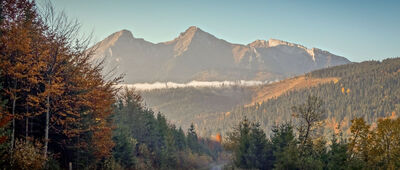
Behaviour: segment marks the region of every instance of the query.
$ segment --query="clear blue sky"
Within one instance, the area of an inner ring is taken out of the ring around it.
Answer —
[[[176,37],[190,26],[194,25],[209,33],[233,43],[247,44],[257,39],[265,39],[274,38],[301,44],[307,47],[315,47],[330,51],[335,54],[344,56],[352,61],[379,60],[390,57],[400,57],[400,1],[339,0],[331,1],[325,0],[305,1],[295,0],[291,1],[283,0],[270,1],[264,0],[256,0],[252,1],[238,0],[221,1],[215,0],[184,0],[180,1],[168,0],[155,1],[147,0],[139,1],[125,0],[58,0],[53,2],[58,10],[64,10],[70,16],[77,19],[82,23],[84,32],[94,32],[94,40],[99,41],[111,34],[122,29],[129,29],[135,37],[142,38],[155,43],[171,40]]]

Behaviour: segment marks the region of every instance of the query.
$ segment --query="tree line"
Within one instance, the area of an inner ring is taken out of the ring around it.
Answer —
[[[142,102],[142,97],[131,90],[126,89],[119,98],[116,107],[116,112],[113,116],[114,122],[116,126],[115,132],[113,138],[116,144],[114,148],[114,154],[113,158],[118,162],[125,167],[136,167],[136,169],[181,169],[202,168],[207,167],[210,162],[217,159],[219,154],[223,151],[219,142],[208,139],[200,138],[197,134],[193,123],[188,129],[186,133],[182,128],[178,128],[174,125],[168,123],[164,115],[159,113],[155,114],[152,110],[143,107]]]
[[[367,61],[359,63],[355,63],[318,70],[305,74],[306,78],[320,78],[337,77],[339,81],[334,81],[313,87],[290,91],[277,97],[249,106],[240,106],[232,109],[227,116],[222,115],[222,120],[207,120],[207,131],[213,131],[213,129],[220,129],[222,133],[237,123],[245,116],[251,121],[259,121],[261,127],[269,136],[272,131],[272,127],[279,122],[293,119],[292,114],[293,112],[289,106],[300,105],[304,100],[305,96],[313,95],[323,99],[325,102],[325,109],[326,113],[324,117],[327,122],[323,130],[326,135],[330,135],[330,131],[340,124],[345,136],[348,134],[352,119],[362,117],[368,123],[372,123],[377,122],[379,118],[400,114],[400,58],[393,58],[380,61]]]
[[[375,126],[367,123],[363,118],[356,118],[351,121],[350,134],[348,138],[342,136],[342,132],[333,132],[330,138],[327,137],[320,133],[321,121],[325,113],[323,107],[321,99],[311,96],[306,100],[304,104],[293,107],[294,115],[296,121],[283,123],[272,127],[272,132],[269,138],[267,138],[265,132],[260,128],[260,124],[252,122],[245,118],[228,134],[228,138],[224,145],[227,150],[231,151],[233,161],[225,169],[234,169],[238,168],[243,169],[396,169],[400,168],[400,119],[394,117],[382,118],[377,121]]]

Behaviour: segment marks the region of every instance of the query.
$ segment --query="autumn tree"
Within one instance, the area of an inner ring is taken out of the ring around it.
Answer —
[[[300,147],[304,148],[305,149],[304,147],[309,147],[313,144],[312,143],[311,139],[314,131],[318,124],[323,118],[325,111],[323,107],[323,102],[320,98],[313,96],[308,96],[307,101],[304,103],[297,106],[292,107],[292,111],[294,112],[294,117],[298,118],[299,124],[298,128],[299,136]]]
[[[0,100],[7,101],[0,111],[1,127],[6,132],[10,131],[10,138],[1,137],[1,142],[11,143],[9,154],[5,154],[5,167],[31,169],[42,168],[53,169],[66,168],[71,163],[74,169],[100,169],[109,167],[142,168],[150,168],[187,169],[196,168],[216,157],[208,147],[211,142],[198,137],[193,126],[186,136],[182,129],[169,124],[165,117],[160,113],[156,115],[152,110],[143,106],[141,96],[128,90],[117,99],[119,89],[115,85],[120,82],[121,77],[107,78],[102,73],[103,61],[92,59],[96,48],[88,48],[90,40],[79,36],[80,23],[68,19],[65,14],[56,13],[51,5],[40,8],[41,14],[33,1],[23,0],[7,0],[1,2],[0,71],[0,83],[4,88],[0,88]],[[6,126],[11,119],[11,127]]]
[[[18,139],[15,144],[15,151],[12,159],[13,163],[12,169],[29,169],[36,170],[43,169],[44,165],[43,162],[45,161],[45,157],[41,153],[41,143],[38,142],[32,143],[29,141]]]
[[[6,160],[7,155],[7,151],[9,146],[8,137],[9,133],[7,129],[8,124],[9,125],[11,118],[8,114],[5,113],[4,108],[6,101],[4,101],[3,102],[2,97],[0,94],[0,156],[1,160],[0,162],[0,166],[5,166],[3,165],[7,163],[7,158]],[[0,85],[0,91],[2,88],[1,83]]]
[[[112,125],[109,117],[113,112],[114,97],[118,89],[113,86],[119,82],[119,78],[106,80],[101,73],[102,67],[102,62],[94,63],[92,59],[94,49],[89,50],[88,46],[89,40],[78,37],[79,23],[70,20],[63,14],[57,14],[51,6],[42,9],[43,13],[38,14],[34,2],[22,0],[2,1],[2,5],[1,40],[0,67],[2,71],[0,79],[5,88],[0,93],[9,101],[5,107],[4,113],[13,117],[11,131],[11,150],[16,139],[22,136],[44,140],[43,155],[46,159],[49,150],[57,154],[61,153],[61,158],[68,161],[78,160],[75,155],[84,149],[86,153],[80,156],[95,158],[91,162],[95,164],[111,155],[111,149],[114,145],[111,139],[111,133]]]
[[[396,169],[400,168],[400,136],[400,119],[395,119],[395,120],[387,118],[382,118],[378,120],[376,129],[373,130],[370,135],[369,145],[370,151],[369,165],[372,167],[377,167],[385,169]],[[383,165],[381,166],[375,166],[377,165]]]
[[[4,88],[2,92],[10,102],[6,105],[5,111],[12,116],[11,149],[12,151],[16,135],[16,121],[23,118],[25,111],[21,108],[27,108],[30,103],[28,96],[32,89],[29,83],[34,81],[36,75],[38,75],[38,66],[35,60],[31,60],[43,51],[39,47],[38,49],[37,44],[40,40],[40,34],[43,28],[40,21],[37,19],[37,15],[34,8],[34,2],[22,1],[2,1],[2,14],[1,31],[2,33],[1,38],[0,67],[1,69],[2,67],[1,78]]]
[[[400,160],[400,152],[399,141],[400,133],[399,129],[400,125],[400,118],[382,118],[378,119],[376,127],[373,127],[365,122],[363,118],[357,118],[352,120],[352,124],[350,128],[351,132],[349,144],[350,162],[352,167],[356,167],[376,169],[398,169],[400,166],[398,163]]]
[[[349,150],[351,154],[349,159],[360,159],[366,162],[370,159],[369,152],[369,145],[370,125],[367,124],[363,118],[358,118],[351,120],[352,124],[350,128],[351,135],[349,141]]]

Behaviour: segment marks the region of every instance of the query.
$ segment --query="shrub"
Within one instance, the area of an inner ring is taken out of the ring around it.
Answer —
[[[12,163],[13,169],[26,169],[33,170],[42,169],[45,164],[46,160],[46,159],[41,151],[42,145],[42,144],[38,142],[32,143],[28,141],[18,140],[17,140],[15,144],[15,147],[12,158]]]

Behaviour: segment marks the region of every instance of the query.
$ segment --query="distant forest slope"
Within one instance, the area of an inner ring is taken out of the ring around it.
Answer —
[[[147,91],[142,91],[140,92],[144,99],[144,102],[146,106],[156,111],[159,111],[165,114],[168,119],[182,128],[188,128],[193,121],[197,125],[198,125],[197,121],[210,119],[218,113],[226,112],[233,109],[239,105],[244,105],[250,102],[252,97],[252,89],[247,87],[233,86],[226,86],[228,87],[216,88],[207,87],[199,88],[191,87],[179,88],[159,89]],[[197,126],[196,128],[201,128]]]
[[[266,85],[249,87],[236,85],[217,88],[213,87],[196,87],[174,88],[149,90],[139,91],[145,100],[145,105],[156,111],[163,112],[172,123],[187,129],[193,121],[197,125],[202,124],[206,125],[208,120],[218,119],[222,113],[225,113],[239,106],[250,106],[257,102],[261,103],[265,100],[284,94],[289,91],[319,85],[317,84],[327,83],[333,81],[338,81],[338,78],[311,78],[303,76],[297,77]],[[207,135],[205,136],[215,135],[214,131],[204,131],[205,127],[201,126],[197,126],[198,129],[203,129],[201,135]]]
[[[399,58],[383,60],[382,62],[370,61],[339,66],[318,70],[301,76],[266,85],[255,87],[244,87],[204,88],[181,88],[146,91],[141,92],[147,106],[163,113],[174,123],[187,129],[192,121],[202,136],[211,136],[217,133],[224,133],[246,116],[251,120],[259,121],[264,129],[269,132],[271,126],[284,121],[290,121],[292,117],[291,107],[304,102],[308,95],[314,95],[320,97],[324,100],[326,109],[326,133],[340,124],[344,130],[348,129],[351,119],[358,117],[363,117],[369,122],[375,122],[378,117],[394,115],[399,114],[400,106],[399,98],[400,94],[399,76],[400,62]]]
[[[311,87],[326,83],[332,82],[336,82],[340,79],[337,77],[315,77],[301,76],[300,76],[292,78],[286,79],[285,80],[270,84],[267,85],[257,86],[253,88],[254,93],[253,94],[252,101],[250,105],[252,105],[256,103],[261,103],[269,99],[274,98],[293,90],[299,90],[299,89]]]
[[[345,65],[314,71],[305,75],[307,78],[324,78],[337,77],[338,80],[312,87],[291,91],[279,96],[251,106],[246,106],[238,107],[232,111],[224,114],[220,114],[220,117],[212,122],[207,122],[207,124],[199,124],[200,127],[207,127],[206,132],[216,128],[220,132],[225,132],[246,115],[251,120],[259,121],[262,127],[269,132],[272,126],[285,121],[290,121],[292,117],[291,107],[303,103],[309,95],[319,96],[325,102],[326,114],[326,125],[325,132],[329,132],[339,125],[344,130],[348,129],[351,120],[357,117],[362,117],[369,122],[376,122],[379,117],[390,116],[395,117],[400,111],[400,58],[388,59],[381,62],[377,61],[369,61]]]
[[[334,77],[324,78],[313,78],[302,76],[288,79],[270,84],[259,86],[246,87],[244,86],[228,86],[216,88],[212,87],[206,87],[198,88],[194,87],[176,88],[146,90],[140,92],[144,98],[147,106],[157,111],[164,113],[174,123],[187,129],[192,122],[197,122],[201,121],[207,124],[207,120],[218,118],[220,114],[231,110],[239,106],[250,106],[256,103],[261,103],[266,100],[277,97],[290,91],[319,85],[320,84],[332,82],[337,82],[339,78]]]

